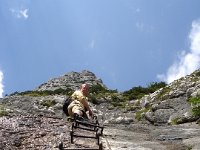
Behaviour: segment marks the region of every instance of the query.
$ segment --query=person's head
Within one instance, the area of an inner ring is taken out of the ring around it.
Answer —
[[[82,84],[81,86],[81,90],[85,96],[86,95],[87,95],[89,91],[89,87],[88,84],[84,83],[86,84]]]

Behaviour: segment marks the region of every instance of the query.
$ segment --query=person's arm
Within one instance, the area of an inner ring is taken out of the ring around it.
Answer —
[[[82,99],[82,103],[87,110],[89,111],[89,115],[92,116],[93,116],[93,113],[90,108],[86,99]]]

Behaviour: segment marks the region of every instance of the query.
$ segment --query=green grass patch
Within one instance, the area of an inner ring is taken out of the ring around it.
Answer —
[[[94,85],[90,87],[89,88],[90,93],[94,94],[103,93],[101,94],[110,93],[116,93],[119,91],[115,90],[109,90],[102,86],[103,85],[97,84],[95,85]]]
[[[142,116],[142,114],[147,112],[151,109],[149,108],[144,108],[141,110],[136,112],[136,114],[135,119],[139,121],[141,120]]]
[[[43,100],[40,104],[44,106],[49,107],[54,106],[56,104],[55,100]]]
[[[164,96],[171,91],[171,88],[169,87],[164,87],[161,91],[157,96],[156,99],[160,100],[164,100],[165,99]]]
[[[173,119],[172,119],[171,123],[172,125],[176,125],[180,123],[177,122],[181,119],[178,117]]]
[[[194,74],[199,77],[200,77],[200,71],[199,71]]]
[[[189,98],[189,101],[192,107],[192,112],[194,116],[200,116],[200,96],[196,96],[198,97],[193,97]]]
[[[15,92],[9,95],[12,95],[10,96],[15,95],[30,96],[36,97],[43,96],[54,95],[58,94],[59,95],[71,95],[73,91],[69,88],[65,89],[60,88],[52,91],[51,90],[37,91],[31,91],[19,92]]]
[[[8,114],[8,113],[4,107],[2,106],[0,106],[0,117],[7,116]]]
[[[166,83],[165,82],[161,82],[157,83],[158,82],[154,82],[150,83],[147,87],[137,86],[139,87],[134,87],[131,89],[127,91],[124,91],[123,93],[123,97],[127,97],[129,101],[130,100],[136,99],[140,99],[145,95],[147,95],[152,93],[161,88],[165,87],[166,85]]]

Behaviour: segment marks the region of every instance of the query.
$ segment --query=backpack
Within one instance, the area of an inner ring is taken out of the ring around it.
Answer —
[[[70,96],[67,98],[66,98],[63,104],[63,112],[67,115],[65,116],[69,116],[68,111],[68,107],[73,100]]]

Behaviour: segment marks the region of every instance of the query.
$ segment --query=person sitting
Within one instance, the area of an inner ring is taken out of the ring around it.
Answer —
[[[86,113],[87,110],[89,112],[89,116],[92,117],[93,117],[93,113],[88,103],[89,89],[89,88],[88,84],[82,84],[79,90],[77,90],[73,93],[71,97],[73,100],[68,107],[68,112],[70,117],[77,119],[75,118],[79,118],[82,117],[87,116]]]

